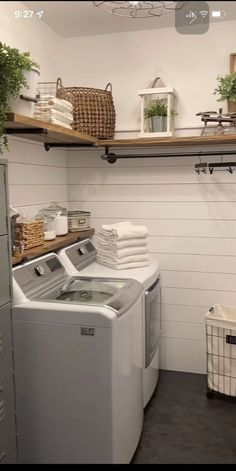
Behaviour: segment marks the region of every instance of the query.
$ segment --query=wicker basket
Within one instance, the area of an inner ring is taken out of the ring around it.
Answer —
[[[44,242],[44,221],[42,220],[35,220],[29,223],[17,223],[16,228],[16,241],[19,242],[23,243],[23,248],[24,250],[32,248],[38,246],[42,245]]]
[[[106,86],[105,90],[82,87],[63,87],[61,78],[58,78],[56,95],[57,97],[71,102],[74,108],[73,115],[74,118],[73,129],[85,134],[93,136],[99,139],[109,139],[114,137],[115,127],[115,109],[112,94],[112,87],[110,83]]]

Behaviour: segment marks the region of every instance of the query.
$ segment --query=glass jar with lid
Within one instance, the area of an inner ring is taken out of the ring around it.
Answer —
[[[55,217],[53,216],[51,216],[47,215],[49,216],[44,216],[44,234],[45,240],[54,240],[56,237],[56,224]]]
[[[36,216],[36,219],[43,219],[44,223],[44,239],[47,240],[54,240],[56,237],[56,231],[55,216],[52,215],[54,214],[49,214],[46,212],[47,211],[43,209],[39,211]]]
[[[48,206],[49,207],[43,209],[43,212],[46,217],[54,217],[55,221],[55,230],[56,236],[64,235],[68,233],[68,221],[67,210],[66,208],[61,206],[57,203],[56,202],[52,202],[52,204]]]

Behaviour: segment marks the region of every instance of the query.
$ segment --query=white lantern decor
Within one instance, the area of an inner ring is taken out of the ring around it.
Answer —
[[[173,135],[174,127],[174,117],[176,114],[175,108],[176,96],[175,88],[163,86],[164,87],[157,87],[140,90],[138,93],[141,98],[141,131],[139,135],[141,138],[145,137],[149,138],[158,137],[167,137]],[[159,78],[159,77],[154,80],[153,87]]]

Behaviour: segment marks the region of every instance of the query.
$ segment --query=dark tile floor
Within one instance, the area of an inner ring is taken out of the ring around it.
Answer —
[[[138,449],[131,464],[231,464],[236,464],[236,399],[214,395],[213,399],[206,399],[206,377],[201,375],[168,371],[161,371],[158,386],[151,401],[145,411],[143,432]]]

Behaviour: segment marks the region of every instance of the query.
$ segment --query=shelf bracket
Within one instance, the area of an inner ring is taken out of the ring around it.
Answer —
[[[52,148],[93,148],[95,147],[93,143],[89,144],[90,143],[65,143],[59,142],[61,143],[54,143],[56,142],[50,143],[46,142],[45,141],[44,146],[45,151],[49,151]]]
[[[10,134],[16,135],[20,134],[23,135],[30,134],[34,135],[35,134],[42,135],[46,135],[48,134],[48,130],[43,128],[32,128],[34,127],[26,128],[16,128],[12,127],[14,128],[6,128],[6,134],[12,135]]]

